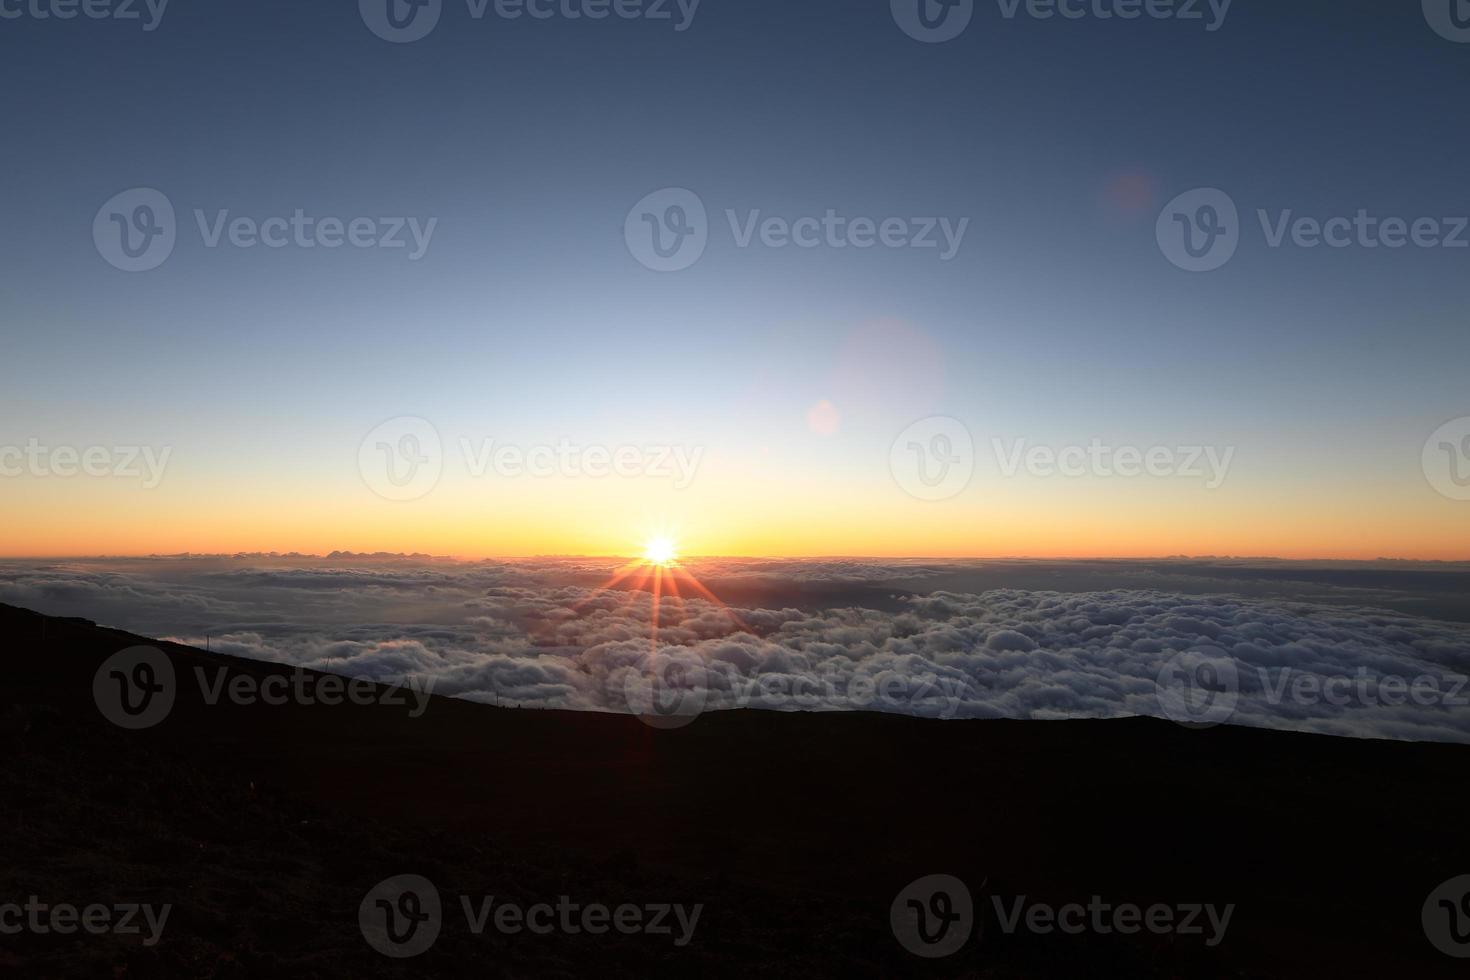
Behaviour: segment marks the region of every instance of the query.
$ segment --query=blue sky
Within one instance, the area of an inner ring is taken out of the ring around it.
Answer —
[[[222,457],[260,451],[262,429],[289,431],[300,453],[324,452],[385,417],[412,413],[525,434],[686,438],[772,451],[826,470],[861,469],[917,413],[942,410],[989,431],[1056,439],[1208,439],[1247,442],[1287,480],[1294,468],[1365,484],[1416,461],[1423,436],[1447,418],[1465,414],[1467,249],[1268,249],[1254,211],[1447,217],[1470,212],[1459,96],[1470,81],[1470,47],[1435,35],[1417,4],[1235,2],[1219,31],[1176,20],[1005,20],[994,3],[978,5],[970,29],[948,44],[919,44],[897,29],[887,3],[703,1],[688,31],[665,22],[471,19],[462,1],[447,0],[438,29],[416,44],[389,44],[366,30],[354,3],[195,5],[175,1],[154,31],[111,21],[0,20],[0,77],[5,83],[0,301],[6,344],[0,405],[29,432],[130,431]],[[263,218],[302,209],[315,216],[400,215],[439,219],[429,252],[416,263],[400,252],[204,249],[192,209]],[[940,216],[970,219],[961,253],[944,263],[931,250],[736,249],[725,226],[724,209],[775,215]],[[915,382],[912,363],[894,368],[916,390],[893,402],[848,395],[839,445],[810,447],[801,414],[831,393],[845,339],[874,320],[902,320],[931,340],[944,376]],[[1165,261],[1153,236],[1158,210],[1174,195],[1202,185],[1224,188],[1241,208],[1245,238],[1230,265],[1210,274],[1186,274]],[[642,195],[672,185],[697,191],[713,219],[710,248],[692,269],[664,275],[640,267],[622,243],[623,217]],[[161,189],[179,210],[180,244],[161,269],[128,275],[100,260],[88,231],[102,202],[132,186]]]

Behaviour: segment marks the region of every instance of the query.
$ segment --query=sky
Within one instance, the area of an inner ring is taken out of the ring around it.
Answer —
[[[0,78],[8,92],[0,150],[0,501],[8,518],[0,554],[11,556],[357,550],[484,556],[636,553],[651,535],[675,536],[684,554],[927,556],[1273,555],[1294,558],[1470,559],[1470,394],[1465,384],[1470,247],[1306,247],[1310,230],[1270,242],[1281,217],[1431,219],[1446,240],[1470,211],[1460,94],[1470,79],[1470,49],[1427,3],[1236,2],[1195,19],[1137,17],[1041,18],[980,2],[960,35],[938,44],[906,33],[902,0],[706,0],[659,17],[570,18],[587,0],[563,0],[543,19],[443,0],[436,26],[418,41],[385,40],[385,2],[136,5],[139,20],[41,17],[50,0],[0,0]],[[1170,235],[1184,217],[1205,228],[1199,188],[1219,189],[1235,208],[1235,252],[1193,272]],[[333,247],[326,219],[362,226],[362,241],[402,241],[404,247]],[[669,272],[650,246],[648,221],[664,235],[688,224]],[[757,230],[771,216],[807,225],[809,248]],[[162,227],[134,272],[118,235]],[[892,227],[895,244],[864,247],[855,219]],[[285,230],[298,211],[312,222],[311,248]],[[64,475],[91,449],[93,474]],[[814,232],[830,210],[845,230]],[[1124,464],[1159,449],[1151,471]]]

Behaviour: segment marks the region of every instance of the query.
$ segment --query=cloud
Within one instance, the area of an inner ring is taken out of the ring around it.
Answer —
[[[0,601],[97,619],[129,629],[233,654],[386,681],[432,681],[436,693],[493,703],[586,710],[628,710],[645,678],[707,710],[752,707],[780,710],[880,710],[938,718],[1069,718],[1167,714],[1158,679],[1180,656],[1204,657],[1230,674],[1228,721],[1238,724],[1358,736],[1470,741],[1470,631],[1467,626],[1365,607],[1132,588],[1067,592],[1008,589],[895,593],[885,609],[806,602],[800,589],[782,593],[783,583],[913,582],[934,566],[889,562],[702,562],[694,570],[707,581],[759,581],[755,594],[796,597],[784,603],[725,607],[705,599],[665,597],[656,610],[648,592],[598,589],[619,563],[594,559],[459,563],[383,558],[251,558],[0,565]]]

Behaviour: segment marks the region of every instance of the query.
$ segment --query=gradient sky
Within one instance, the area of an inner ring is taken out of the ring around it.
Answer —
[[[1431,32],[1418,3],[1236,0],[1220,31],[1181,21],[1004,20],[994,2],[978,4],[970,30],[948,44],[920,44],[897,29],[887,1],[704,0],[686,32],[665,21],[471,20],[463,0],[447,0],[439,28],[419,43],[391,45],[369,32],[353,2],[174,3],[153,32],[134,22],[0,19],[0,78],[6,90],[0,202],[0,445],[172,446],[163,483],[96,477],[0,478],[1,555],[384,549],[470,556],[634,552],[651,532],[674,532],[686,553],[922,555],[1225,555],[1470,559],[1470,504],[1435,493],[1420,465],[1425,438],[1446,420],[1470,415],[1470,249],[1268,249],[1255,208],[1320,217],[1470,215],[1462,96],[1470,82],[1470,49]],[[674,444],[705,450],[696,482],[678,491],[666,479],[473,478],[451,457],[433,494],[407,503],[376,497],[358,471],[359,442],[397,415],[431,419],[446,442]],[[1029,443],[1236,446],[1228,479],[1216,490],[1190,479],[1004,478],[990,458],[991,438]],[[400,251],[204,248],[192,209],[236,215],[403,216],[439,219],[428,255],[413,263]],[[775,214],[970,218],[962,252],[945,263],[932,250],[735,248],[723,209]],[[1154,240],[1155,218],[1173,196],[1202,185],[1225,189],[1241,208],[1245,240],[1224,269],[1192,275],[1170,265]],[[643,195],[671,185],[697,191],[714,222],[708,251],[691,269],[662,275],[639,266],[623,243],[624,216]],[[910,422],[936,413],[964,420],[981,452],[973,482],[952,500],[917,501],[889,473],[889,445]],[[160,269],[130,275],[103,262],[91,240],[92,217],[113,194],[136,186],[161,189],[179,210],[179,245]],[[834,406],[836,429],[808,421],[822,401]]]

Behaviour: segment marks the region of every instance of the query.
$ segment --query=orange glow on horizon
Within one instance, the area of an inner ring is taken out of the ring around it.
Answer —
[[[682,491],[630,480],[624,484],[547,481],[498,484],[492,491],[447,482],[425,500],[399,504],[378,499],[356,482],[324,483],[307,474],[297,478],[232,480],[178,477],[149,492],[73,481],[11,481],[0,487],[7,513],[15,517],[0,540],[0,557],[25,558],[277,552],[325,555],[334,551],[412,553],[471,559],[561,555],[649,557],[653,539],[665,538],[672,568],[694,556],[933,558],[1156,558],[1176,555],[1338,560],[1470,560],[1470,505],[1437,496],[1417,473],[1395,482],[1340,485],[1331,494],[1309,483],[1235,481],[1211,494],[1178,486],[1004,480],[975,486],[961,498],[937,504],[912,499],[886,479],[788,477],[779,481],[734,470]]]

